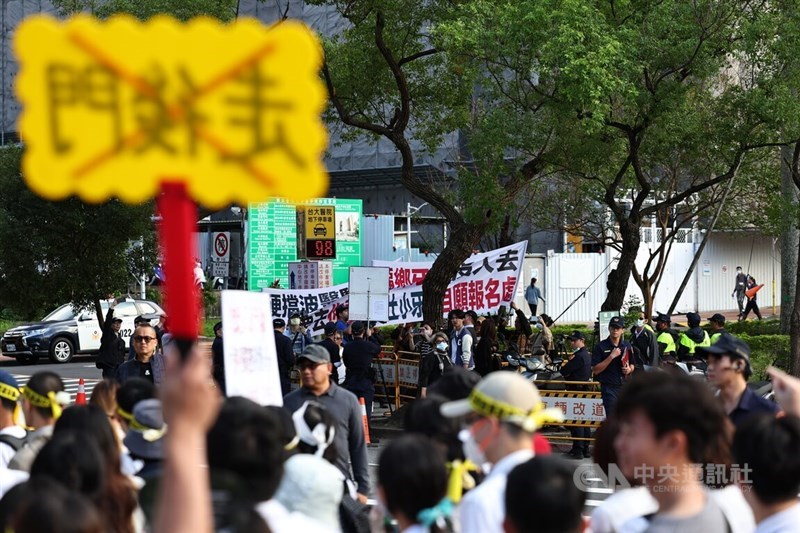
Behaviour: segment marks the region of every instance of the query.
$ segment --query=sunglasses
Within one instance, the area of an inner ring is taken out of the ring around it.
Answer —
[[[145,336],[133,336],[132,339],[136,342],[142,342],[149,343],[157,339],[155,337]]]

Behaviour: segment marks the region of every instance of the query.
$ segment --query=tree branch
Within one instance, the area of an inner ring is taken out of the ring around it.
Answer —
[[[413,61],[420,58],[428,56],[433,55],[440,51],[434,48],[423,51],[419,52],[403,58],[398,61],[398,66],[401,67],[405,64]]]
[[[400,103],[401,107],[395,117],[393,131],[404,131],[408,123],[410,115],[410,94],[405,76],[400,65],[393,55],[385,41],[383,35],[383,31],[385,27],[385,19],[382,11],[376,12],[375,35],[375,42],[377,47],[387,64],[395,79],[396,85],[400,94]]]
[[[322,70],[329,96],[329,98],[342,122],[347,125],[372,132],[381,135],[387,136],[391,131],[389,128],[363,120],[355,118],[352,114],[347,111],[341,101],[336,94],[331,75],[330,74],[327,62],[323,62]]]

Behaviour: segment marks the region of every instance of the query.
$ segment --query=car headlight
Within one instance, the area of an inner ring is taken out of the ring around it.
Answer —
[[[25,334],[26,337],[31,336],[35,336],[44,334],[47,330],[48,329],[43,328],[43,329],[28,330]]]

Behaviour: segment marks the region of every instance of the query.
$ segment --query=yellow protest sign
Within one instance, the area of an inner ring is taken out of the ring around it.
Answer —
[[[30,17],[17,28],[13,46],[21,64],[15,87],[23,108],[19,128],[26,149],[22,171],[31,190],[53,201],[73,194],[88,202],[100,202],[114,196],[133,204],[156,196],[162,181],[185,181],[189,196],[209,208],[262,200],[275,195],[296,201],[325,195],[328,181],[321,158],[328,140],[320,117],[326,94],[318,75],[322,50],[314,34],[299,22],[286,21],[268,29],[256,20],[240,20],[228,26],[204,17],[183,24],[169,17],[157,17],[144,24],[130,17],[117,17],[101,22],[83,15],[63,22],[47,17]]]

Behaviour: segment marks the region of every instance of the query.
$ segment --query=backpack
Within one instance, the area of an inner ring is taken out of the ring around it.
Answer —
[[[0,434],[0,443],[6,444],[10,447],[15,451],[17,451],[23,447],[28,441],[28,434],[27,430],[25,436],[21,437],[15,437],[11,435],[7,434]]]

